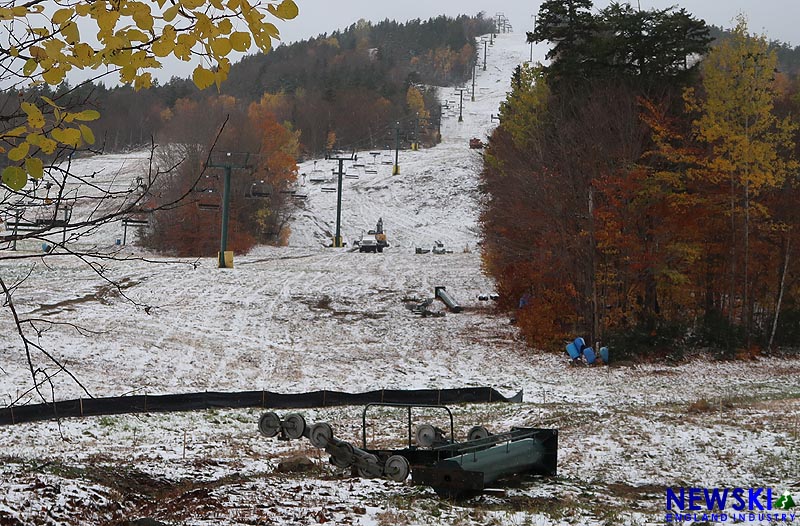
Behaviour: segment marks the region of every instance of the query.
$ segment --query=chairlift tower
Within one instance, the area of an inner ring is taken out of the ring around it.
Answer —
[[[416,113],[415,121],[414,138],[411,149],[416,152],[419,148],[419,125],[420,121],[419,112]]]
[[[392,175],[399,175],[400,171],[399,162],[400,136],[400,122],[398,121],[396,125],[396,142],[395,157],[395,161],[393,166]]]
[[[475,84],[476,76],[477,62],[477,58],[473,66],[472,85],[471,102],[475,102]]]
[[[228,266],[225,259],[225,253],[227,249],[228,223],[229,221],[230,196],[231,176],[233,168],[246,169],[251,167],[248,163],[250,153],[239,154],[244,155],[244,159],[240,162],[234,163],[232,160],[232,152],[226,152],[224,162],[208,162],[207,167],[224,168],[224,181],[223,200],[221,228],[220,250],[218,256],[218,268],[227,268],[232,268],[232,261],[230,266]]]
[[[460,96],[459,105],[459,115],[458,122],[463,122],[463,92],[467,90],[466,89],[460,88],[456,91],[458,91]]]
[[[338,161],[338,173],[337,196],[336,230],[332,245],[335,248],[340,248],[344,246],[341,235],[341,205],[343,172],[344,174],[343,164],[345,160],[352,161],[358,160],[355,152],[353,152],[349,155],[340,154],[336,155],[332,152],[327,152],[325,158]]]

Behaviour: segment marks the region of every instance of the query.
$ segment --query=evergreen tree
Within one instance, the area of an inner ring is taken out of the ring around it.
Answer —
[[[547,69],[549,79],[554,85],[563,79],[574,85],[575,81],[603,78],[620,78],[640,84],[660,85],[673,79],[680,85],[694,71],[692,57],[704,55],[711,40],[708,28],[704,22],[693,17],[684,10],[672,8],[644,11],[634,9],[628,4],[614,3],[594,16],[589,10],[592,6],[591,0],[549,0],[541,5],[536,31],[527,34],[527,42],[551,41],[553,47],[546,57],[552,62]]]
[[[591,50],[593,41],[597,32],[596,25],[597,21],[590,11],[593,6],[592,0],[547,0],[541,4],[534,32],[528,37],[530,42],[550,41],[554,46],[545,57],[552,62],[550,69],[554,77],[567,77],[579,76],[587,67],[586,58],[591,56]]]

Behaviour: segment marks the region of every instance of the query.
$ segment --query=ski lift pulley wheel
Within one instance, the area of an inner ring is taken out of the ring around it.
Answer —
[[[387,460],[384,469],[385,475],[391,480],[398,482],[402,482],[406,480],[410,472],[410,468],[408,460],[403,455],[392,455]]]
[[[261,434],[268,438],[274,437],[280,432],[281,426],[280,418],[275,412],[266,412],[259,418],[258,428]]]
[[[332,455],[330,462],[333,465],[340,468],[348,468],[353,464],[355,455],[353,445],[347,442],[343,442],[336,454]]]
[[[309,439],[313,446],[321,449],[326,447],[331,441],[333,437],[332,427],[328,423],[320,422],[315,424],[310,428],[309,435]]]
[[[488,438],[490,434],[488,430],[484,427],[479,425],[471,428],[468,433],[468,441],[478,440]]]
[[[429,424],[421,424],[416,428],[415,436],[417,445],[421,447],[432,447],[436,441],[438,433],[435,427]]]
[[[363,478],[375,478],[379,469],[379,460],[377,456],[373,454],[368,454],[362,459],[366,461],[369,467],[365,467],[359,466],[358,471],[359,476]]]
[[[302,437],[305,431],[306,425],[304,417],[297,413],[291,413],[283,420],[283,428],[287,437],[291,439],[298,439]]]

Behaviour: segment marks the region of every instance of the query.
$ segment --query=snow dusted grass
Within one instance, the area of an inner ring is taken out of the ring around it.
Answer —
[[[283,442],[258,436],[256,426],[260,409],[143,415],[127,415],[61,421],[61,430],[55,422],[22,425],[0,430],[4,451],[3,481],[0,485],[0,512],[27,519],[24,524],[47,524],[43,509],[51,509],[69,524],[94,512],[98,524],[113,524],[112,517],[152,516],[176,524],[318,524],[326,521],[335,524],[654,524],[664,512],[664,486],[797,488],[798,438],[796,427],[800,406],[795,392],[783,399],[754,398],[734,387],[731,397],[694,410],[696,403],[660,401],[611,409],[606,406],[535,400],[522,403],[455,406],[456,436],[463,436],[471,425],[480,423],[497,432],[518,424],[559,428],[559,475],[556,479],[512,481],[506,490],[459,502],[441,501],[430,489],[378,480],[362,480],[334,467],[306,441]],[[337,436],[357,444],[361,441],[361,407],[342,407],[303,411],[308,422],[330,421]],[[368,413],[368,443],[402,446],[406,438],[400,415],[381,410]],[[279,461],[299,453],[314,460],[317,468],[306,474],[282,474],[274,471]],[[716,374],[732,364],[699,363],[683,365],[696,369],[696,379]],[[619,392],[619,402],[633,393],[621,382],[605,387]],[[443,422],[432,417],[419,419],[443,427]]]
[[[569,368],[560,348],[535,352],[525,348],[510,321],[476,296],[494,291],[494,283],[482,274],[477,232],[479,153],[466,147],[470,137],[486,137],[514,66],[529,55],[524,35],[501,35],[489,53],[489,70],[478,72],[477,102],[465,102],[464,124],[452,113],[443,124],[444,142],[434,149],[401,153],[401,176],[390,176],[391,165],[346,181],[343,229],[348,242],[383,217],[391,246],[384,254],[361,254],[325,247],[333,230],[335,196],[308,182],[309,198],[298,211],[289,248],[260,247],[235,261],[236,269],[220,271],[211,258],[155,264],[134,260],[109,263],[106,276],[119,283],[134,306],[84,265],[65,257],[0,264],[0,271],[10,283],[32,273],[14,292],[19,312],[53,322],[70,322],[94,331],[87,337],[66,326],[45,324],[40,343],[76,372],[93,395],[153,394],[215,390],[265,389],[282,392],[493,386],[509,396],[524,388],[525,403],[470,405],[454,408],[457,438],[477,423],[497,432],[516,426],[559,428],[559,476],[551,480],[512,480],[505,489],[457,503],[439,499],[431,489],[379,480],[361,480],[333,467],[305,441],[282,442],[257,435],[258,409],[112,416],[0,427],[0,525],[117,525],[146,516],[186,526],[286,524],[418,525],[663,525],[664,486],[771,487],[800,494],[800,359],[766,358],[751,362],[715,362],[700,358],[676,365],[650,364]],[[0,319],[0,401],[10,403],[29,389],[30,374],[9,319]],[[340,438],[361,443],[361,407],[303,410],[308,422],[329,421]],[[76,167],[116,185],[136,175],[137,155],[76,161]],[[465,308],[464,313],[421,319],[405,308],[408,301],[426,299],[442,284]],[[370,443],[402,446],[406,433],[396,413],[377,409],[367,434]],[[315,469],[305,474],[282,474],[275,469],[280,461],[299,453],[315,460]],[[122,230],[112,225],[84,240],[111,251]],[[54,376],[57,398],[87,396],[64,373]],[[413,247],[429,245],[441,239],[454,253],[415,255]],[[154,257],[128,245],[118,254]],[[447,429],[439,415],[425,420]],[[35,355],[37,365],[56,371]]]

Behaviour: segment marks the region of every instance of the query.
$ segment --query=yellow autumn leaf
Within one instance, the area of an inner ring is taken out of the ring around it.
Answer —
[[[238,32],[233,32],[229,38],[231,45],[234,50],[242,52],[246,51],[250,48],[251,42],[251,38],[249,33],[245,32],[240,32],[236,31]]]
[[[77,113],[72,114],[74,120],[81,121],[93,121],[99,119],[101,115],[97,110],[88,109]]]
[[[147,42],[151,39],[147,34],[137,29],[128,29],[125,33],[127,39],[131,42]]]
[[[54,153],[57,147],[57,142],[47,137],[44,137],[40,140],[38,145],[42,152],[48,155],[50,155]]]
[[[227,37],[220,37],[222,38],[217,38],[211,41],[210,45],[213,52],[217,57],[224,57],[228,55],[231,51],[232,47],[231,42]]]
[[[217,69],[214,73],[214,81],[219,91],[221,87],[221,83],[227,79],[228,74],[230,70],[230,61],[226,58],[222,58],[218,64]]]
[[[61,32],[64,37],[66,42],[70,44],[74,44],[80,40],[80,35],[79,30],[77,25],[74,21],[70,21],[65,24],[61,27]]]
[[[139,28],[146,31],[153,31],[154,21],[153,17],[150,12],[149,7],[145,6],[145,9],[139,9],[133,13],[133,17],[134,21]]]
[[[48,84],[53,85],[58,85],[64,80],[65,76],[65,72],[63,68],[59,67],[53,67],[42,73],[42,77],[44,81]]]
[[[297,6],[293,0],[284,0],[276,7],[275,12],[276,16],[284,20],[288,20],[293,19],[298,16],[299,11]]]
[[[197,13],[196,16],[195,28],[194,32],[198,38],[205,38],[209,36],[216,36],[213,33],[215,28],[208,17],[201,13]]]
[[[56,104],[52,99],[46,96],[41,96],[40,98],[46,102],[46,103],[52,107],[57,108],[62,108]]]
[[[165,39],[162,35],[162,37],[155,41],[152,46],[152,51],[155,56],[160,57],[165,57],[169,55],[175,48],[175,44],[173,40]]]
[[[72,9],[63,8],[56,11],[53,15],[51,19],[54,25],[61,25],[72,17],[74,13]]]
[[[76,58],[81,64],[85,66],[90,64],[94,56],[94,52],[93,48],[89,45],[85,43],[80,43],[75,45],[73,49],[73,53]]]
[[[16,191],[23,189],[27,181],[27,177],[24,170],[17,166],[7,166],[2,173],[2,182],[11,189]]]
[[[147,72],[137,76],[134,80],[134,89],[137,91],[144,88],[145,89],[152,87],[152,77],[151,73]],[[80,129],[83,130],[83,127]]]
[[[8,50],[8,54],[13,57],[18,57],[19,55],[19,49],[15,46],[11,46]]]
[[[175,4],[163,12],[162,17],[166,22],[170,22],[174,20],[177,15],[179,10],[182,6],[179,4]]]
[[[26,132],[27,128],[26,126],[19,126],[13,129],[0,133],[0,138],[20,137]]]
[[[37,106],[28,102],[22,102],[20,106],[27,116],[28,126],[35,129],[40,129],[44,126],[45,122],[44,117],[41,111]]]
[[[180,0],[181,5],[183,5],[186,9],[191,10],[197,9],[198,8],[204,4],[205,0]]]
[[[25,160],[25,169],[28,174],[32,177],[36,179],[41,179],[43,176],[43,163],[41,159],[34,157],[30,157]]]
[[[93,133],[91,129],[87,126],[83,124],[80,124],[79,127],[81,135],[84,141],[88,144],[95,144],[95,138]]]
[[[213,72],[199,65],[198,65],[193,72],[192,79],[193,77],[193,81],[198,88],[202,90],[212,85],[215,81],[215,76]]]
[[[23,76],[30,76],[35,70],[38,64],[35,59],[31,58],[24,63],[23,69]]]
[[[80,147],[82,139],[81,133],[78,129],[72,128],[54,128],[51,132],[51,137],[60,143],[74,147]]]
[[[28,52],[33,59],[38,62],[43,60],[47,58],[47,53],[42,47],[36,46],[31,46],[28,50]]]
[[[190,49],[187,45],[180,43],[173,45],[173,55],[177,58],[184,61],[189,61],[191,58]]]
[[[133,65],[127,62],[120,70],[120,81],[127,84],[133,81],[135,77],[137,72],[137,68]]]
[[[117,23],[120,15],[118,11],[102,11],[98,14],[96,19],[97,25],[101,32],[110,32],[113,30]]]
[[[17,162],[21,160],[26,157],[29,151],[30,145],[26,142],[22,142],[17,146],[8,151],[8,158],[10,161]]]
[[[46,58],[50,58],[52,60],[56,60],[62,53],[62,51],[66,44],[62,41],[58,39],[48,39],[43,42],[43,46],[46,54]]]
[[[227,35],[231,33],[233,29],[232,23],[229,18],[225,18],[218,23],[217,27],[220,34]]]

